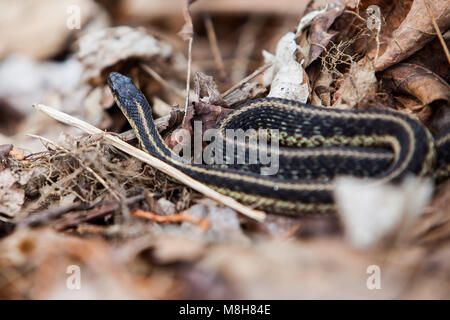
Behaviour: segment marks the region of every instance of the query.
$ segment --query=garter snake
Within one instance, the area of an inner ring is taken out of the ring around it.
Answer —
[[[275,98],[263,98],[250,101],[238,107],[221,119],[216,126],[226,142],[225,131],[231,129],[278,130],[280,147],[277,154],[279,158],[279,172],[274,175],[261,175],[258,171],[261,166],[193,163],[184,159],[167,147],[154,124],[149,104],[144,96],[128,77],[113,71],[108,78],[108,84],[116,102],[134,130],[142,148],[147,152],[201,182],[222,193],[254,207],[281,214],[324,213],[335,211],[333,196],[333,178],[338,175],[352,175],[372,178],[377,183],[401,181],[408,173],[419,176],[436,175],[436,179],[442,179],[450,175],[450,131],[435,140],[426,128],[419,122],[403,114],[393,111],[341,110],[312,106],[294,101]]]

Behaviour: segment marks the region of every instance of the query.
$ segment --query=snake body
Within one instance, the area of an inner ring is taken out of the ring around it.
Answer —
[[[336,210],[333,198],[333,178],[339,175],[351,175],[372,178],[375,183],[400,182],[408,173],[420,176],[435,175],[440,181],[450,175],[450,132],[443,134],[435,140],[426,128],[419,122],[401,113],[388,111],[339,110],[313,106],[289,100],[274,98],[263,98],[250,101],[238,107],[221,119],[216,126],[223,138],[224,143],[235,143],[224,134],[229,129],[279,130],[279,171],[273,175],[260,175],[261,165],[229,164],[198,164],[187,161],[168,148],[155,126],[147,100],[129,78],[114,71],[108,78],[108,83],[117,104],[133,128],[142,147],[145,151],[220,192],[242,202],[267,211],[292,215],[307,213],[327,213]],[[246,148],[256,148],[253,144]]]

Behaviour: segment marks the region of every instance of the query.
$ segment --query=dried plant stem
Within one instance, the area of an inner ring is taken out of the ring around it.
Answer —
[[[267,63],[269,64],[264,65],[256,70],[251,74],[240,81],[225,92],[221,95],[223,99],[224,96],[225,97],[235,90],[254,78],[265,71],[273,65],[272,63]]]
[[[190,177],[179,170],[141,150],[136,148],[121,140],[117,137],[111,134],[106,133],[90,124],[55,109],[42,104],[34,104],[33,107],[55,119],[68,125],[76,127],[90,134],[103,134],[104,139],[115,147],[128,154],[146,163],[170,176],[175,179],[187,185],[201,193],[249,217],[262,222],[265,218],[265,212],[255,210],[243,205],[232,198],[221,194],[215,191],[198,181]]]
[[[264,23],[264,19],[258,16],[252,16],[249,20],[243,27],[240,33],[238,40],[237,46],[235,50],[235,57],[231,77],[232,82],[238,81],[240,79],[246,74],[252,53],[254,52],[255,47],[257,43],[257,36],[258,32],[261,28]]]
[[[184,99],[186,95],[184,91],[177,88],[169,83],[165,80],[153,69],[149,66],[144,64],[140,64],[144,71],[145,71],[161,84],[164,87],[178,96]]]
[[[219,49],[215,32],[211,17],[207,14],[204,19],[204,22],[207,33],[208,38],[212,53],[213,53],[214,59],[221,78],[225,79],[226,78],[226,74],[224,62]]]
[[[190,82],[191,76],[192,56],[192,52],[193,36],[189,39],[188,50],[188,63],[187,72],[186,87],[186,91],[185,110],[185,115],[183,119],[183,124],[184,124],[186,120],[186,115],[187,117],[189,109],[190,91]]]
[[[445,54],[447,59],[450,65],[450,55],[449,50],[444,39],[440,30],[432,13],[428,0],[425,0],[424,2],[433,25],[440,42]]]

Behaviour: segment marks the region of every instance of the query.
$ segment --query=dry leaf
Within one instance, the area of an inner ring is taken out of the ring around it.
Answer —
[[[352,245],[358,248],[367,248],[372,246],[393,232],[402,222],[408,225],[422,213],[429,202],[433,191],[433,186],[431,181],[421,181],[411,177],[403,182],[401,186],[387,185],[374,185],[369,181],[355,178],[343,177],[336,180],[335,198],[338,209],[339,215],[345,227],[346,234],[349,241]]]
[[[268,97],[275,97],[293,100],[305,103],[308,99],[310,90],[308,77],[301,63],[297,62],[295,54],[298,49],[298,45],[295,41],[295,33],[289,32],[278,41],[275,57],[267,52],[263,53],[265,57],[266,63],[273,62],[273,66],[265,73],[263,77],[264,85],[270,85],[271,87]]]
[[[335,7],[330,9],[324,13],[319,16],[315,18],[310,28],[310,46],[309,55],[305,65],[305,67],[309,66],[311,63],[317,59],[326,47],[330,41],[337,33],[337,31],[329,30],[331,26],[338,17],[341,16],[345,9],[345,5],[339,4]]]
[[[16,182],[18,182],[17,178],[13,174],[9,168],[4,170],[0,171],[0,212],[9,216],[12,217],[20,211],[24,202],[25,198],[25,190],[13,187]]]
[[[152,36],[142,31],[125,26],[105,29],[85,35],[79,40],[79,48],[77,56],[84,68],[81,81],[86,82],[91,81],[100,76],[103,71],[117,63],[130,58],[146,60],[152,59],[158,57],[167,58],[171,56],[172,52],[172,48],[168,43],[158,40]]]
[[[357,62],[353,63],[349,71],[344,78],[339,81],[338,85],[339,89],[333,94],[333,107],[344,109],[351,109],[368,96],[371,96],[375,94],[377,89],[377,80],[375,74],[375,70],[372,61],[366,57]]]
[[[435,37],[436,32],[433,27],[431,19],[426,8],[424,0],[414,0],[407,15],[398,27],[387,39],[387,43],[381,45],[380,54],[378,58],[375,62],[375,67],[376,71],[381,71],[397,63],[410,56],[419,50],[427,43]],[[448,1],[436,0],[427,0],[430,6],[433,15],[440,30],[445,31],[450,27],[450,7]],[[370,56],[374,56],[375,49],[371,51]],[[400,6],[404,5],[400,1]]]
[[[441,78],[424,67],[412,64],[399,63],[383,72],[382,77],[386,86],[395,92],[415,96],[424,106],[438,100],[444,100],[450,103],[450,86]]]

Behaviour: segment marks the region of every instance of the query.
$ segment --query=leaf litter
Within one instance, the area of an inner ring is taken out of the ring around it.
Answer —
[[[36,114],[26,114],[31,101],[10,98],[7,94],[0,96],[0,107],[20,115],[22,124],[7,131],[0,119],[0,298],[189,298],[212,299],[235,298],[257,299],[342,298],[448,298],[450,222],[448,181],[432,187],[414,180],[376,190],[362,187],[359,180],[341,181],[337,197],[341,208],[338,216],[326,218],[293,218],[271,215],[262,223],[252,221],[194,191],[109,145],[100,136],[87,136],[75,131],[62,134],[67,129]],[[447,44],[450,21],[450,8],[440,1],[420,1],[336,1],[324,6],[321,0],[308,4],[285,0],[276,4],[277,11],[260,5],[258,23],[246,24],[252,17],[251,9],[236,2],[209,4],[201,0],[190,3],[188,19],[182,16],[182,0],[176,15],[167,2],[147,6],[147,10],[139,10],[138,0],[97,7],[95,1],[83,1],[108,17],[90,25],[86,32],[73,32],[78,41],[64,33],[47,40],[40,50],[32,41],[29,48],[17,49],[17,45],[0,32],[0,40],[10,45],[7,50],[27,54],[35,69],[25,69],[23,77],[42,69],[55,52],[62,54],[58,59],[74,61],[82,66],[78,84],[59,98],[58,82],[60,71],[51,75],[55,94],[44,99],[51,105],[53,100],[62,111],[84,118],[104,130],[114,131],[131,144],[138,144],[104,84],[105,76],[113,70],[130,75],[150,101],[159,105],[158,128],[167,142],[178,127],[192,130],[191,120],[201,120],[205,130],[214,126],[218,119],[239,104],[266,94],[299,100],[332,108],[360,109],[373,108],[397,109],[419,119],[434,133],[449,127],[449,68],[445,66],[446,54],[436,35],[436,24]],[[87,277],[81,291],[66,291],[66,267],[79,265]],[[383,272],[383,292],[366,289],[367,268],[377,264]],[[381,13],[380,28],[369,29],[367,7],[378,4]],[[237,65],[246,67],[238,73],[251,75],[235,84],[222,73]],[[189,114],[184,114],[186,75],[189,65],[193,72],[193,91],[189,87]],[[176,34],[185,21],[189,22],[188,40],[192,40],[192,53]],[[204,11],[210,13],[216,41],[202,27]],[[249,48],[240,48],[239,31],[255,38]],[[42,87],[38,81],[33,95],[42,97]],[[7,92],[20,92],[20,88],[12,81]],[[0,93],[8,79],[0,75]],[[138,29],[132,21],[136,17],[142,22]],[[294,14],[289,10],[294,2],[298,11]],[[10,61],[2,48],[3,63]],[[14,6],[26,6],[25,1],[19,1]],[[188,64],[187,54],[192,54],[192,63]],[[124,27],[113,27],[119,20]]]

